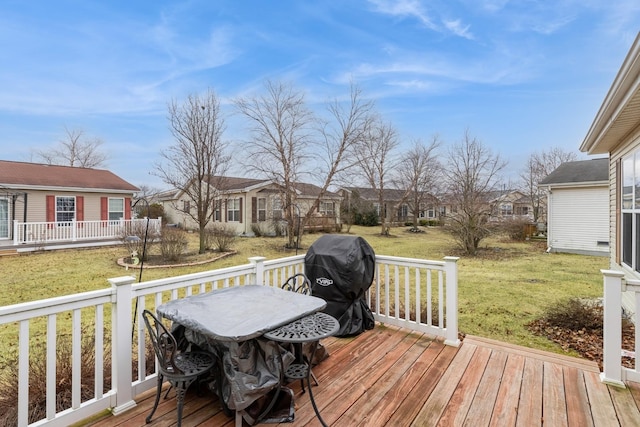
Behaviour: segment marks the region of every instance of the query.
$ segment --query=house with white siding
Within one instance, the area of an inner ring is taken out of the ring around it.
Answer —
[[[640,184],[640,119],[640,33],[633,43],[618,72],[579,149],[589,154],[609,154],[608,183],[608,210],[610,221],[609,233],[610,251],[610,268],[624,273],[625,277],[632,279],[640,279]],[[623,305],[630,311],[635,311],[635,303],[631,292],[624,292],[623,297]]]
[[[608,176],[609,162],[608,158],[566,162],[562,164],[538,184],[547,190],[547,243],[549,251],[592,255],[609,256],[609,187]]]

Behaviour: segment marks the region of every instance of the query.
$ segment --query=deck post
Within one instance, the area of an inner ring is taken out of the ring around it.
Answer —
[[[254,280],[256,285],[264,285],[264,262],[266,259],[266,257],[261,257],[252,257],[248,258],[249,262],[254,265]]]
[[[112,402],[113,408],[112,413],[117,414],[137,406],[133,399],[132,374],[132,352],[133,346],[131,330],[133,326],[132,315],[133,310],[132,303],[132,286],[136,279],[131,276],[123,276],[107,280],[112,285],[114,298],[112,306],[112,387],[115,391],[115,402]]]
[[[460,341],[458,337],[458,272],[457,263],[459,257],[446,256],[448,257],[444,257],[445,264],[446,296],[446,328],[444,344],[457,347],[460,345]]]
[[[624,388],[625,385],[622,379],[621,350],[622,348],[622,329],[621,325],[622,309],[622,295],[624,284],[624,273],[612,270],[600,270],[604,277],[603,302],[603,371],[600,375],[601,382],[611,385]]]

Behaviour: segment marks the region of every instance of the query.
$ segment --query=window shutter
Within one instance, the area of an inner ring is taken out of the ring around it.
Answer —
[[[55,196],[53,195],[47,195],[46,198],[46,221],[49,222],[55,222]]]
[[[125,220],[130,220],[131,218],[131,198],[125,198],[124,201],[124,212]]]
[[[243,222],[242,207],[243,203],[243,198],[239,198],[239,222],[241,223]]]
[[[251,200],[251,205],[252,203],[251,210],[251,221],[252,223],[256,223],[257,221],[257,197],[252,197]]]
[[[101,201],[100,218],[103,222],[104,221],[108,220],[108,198],[106,197],[101,197],[100,203]]]
[[[84,197],[82,196],[76,196],[76,217],[77,225],[78,229],[83,227],[84,215]]]

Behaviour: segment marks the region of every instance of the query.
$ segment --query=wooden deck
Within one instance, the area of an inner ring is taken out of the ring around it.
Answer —
[[[592,362],[475,337],[467,336],[459,348],[446,346],[431,337],[399,328],[376,325],[375,329],[351,338],[331,338],[323,341],[331,356],[313,369],[320,383],[313,391],[324,421],[330,426],[452,426],[456,425],[489,426],[640,426],[640,384],[630,383],[626,390],[601,384],[597,365]],[[182,426],[233,426],[235,420],[224,415],[214,394],[197,395],[194,389],[187,394]],[[153,404],[154,390],[137,396],[138,407],[117,416],[107,416],[88,425],[93,427],[114,426],[145,426],[145,418]],[[296,412],[295,421],[281,426],[320,426],[307,394],[301,394],[299,382],[289,384],[295,391]],[[162,400],[150,426],[170,426],[176,423],[175,399]]]

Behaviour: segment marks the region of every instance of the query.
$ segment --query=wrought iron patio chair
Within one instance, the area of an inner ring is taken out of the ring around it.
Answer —
[[[295,292],[306,295],[311,295],[311,282],[305,274],[301,273],[298,273],[293,275],[286,280],[281,287],[282,289]],[[302,351],[302,345],[294,345],[294,357],[296,352]],[[311,370],[310,374],[313,379],[315,384],[319,386],[319,382]],[[302,389],[304,392],[304,384],[301,380]]]
[[[311,285],[310,281],[305,274],[301,273],[297,273],[290,277],[285,281],[281,287],[282,289],[299,293],[307,295],[311,295]]]
[[[216,358],[213,354],[203,351],[179,351],[175,338],[165,326],[150,310],[144,310],[142,315],[154,349],[158,364],[158,376],[155,402],[150,414],[146,417],[146,423],[150,423],[153,415],[157,408],[162,392],[162,384],[165,379],[170,383],[171,387],[176,389],[177,411],[177,425],[181,427],[182,412],[185,394],[190,385],[201,376],[210,372],[216,362]]]

